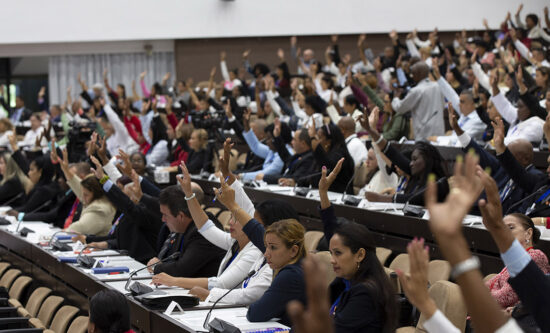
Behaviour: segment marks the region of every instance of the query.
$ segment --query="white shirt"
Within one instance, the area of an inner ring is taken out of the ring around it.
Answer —
[[[356,134],[352,134],[345,140],[347,148],[350,154],[354,161],[355,167],[358,167],[362,162],[366,161],[368,152],[365,143],[358,139]]]
[[[23,140],[19,142],[20,147],[21,146],[25,146],[32,147],[34,146],[36,142],[36,138],[40,136],[42,133],[44,129],[41,125],[40,127],[35,130],[31,128],[26,132]]]
[[[8,130],[1,134],[0,135],[0,147],[5,147],[9,146],[9,139],[8,137],[13,134],[13,131]]]
[[[427,77],[410,90],[406,97],[402,100],[396,97],[392,100],[392,107],[398,113],[402,114],[411,111],[414,131],[415,140],[421,140],[433,136],[444,135],[445,129],[443,116],[444,102],[444,97],[439,86],[436,82],[431,82]]]
[[[329,116],[334,124],[337,125],[340,120],[342,117],[338,112],[334,106],[335,105],[329,105],[326,110]],[[360,111],[356,109],[352,114],[351,116],[354,120],[356,125],[355,132],[359,132],[363,131],[363,129],[361,125],[357,120],[361,117],[363,113]]]
[[[236,240],[231,238],[230,234],[216,227],[212,221],[208,220],[198,232],[211,243],[227,251],[227,252],[220,264],[217,276],[208,278],[208,289],[217,288],[229,289],[234,287],[246,278],[256,261],[263,258],[263,254],[249,241],[243,249],[239,251],[234,259],[228,264],[232,257],[232,247]]]
[[[382,157],[382,154],[377,144],[372,146],[374,150],[379,170],[376,173],[372,178],[370,182],[365,185],[359,192],[359,196],[364,196],[366,191],[380,193],[384,190],[388,188],[396,188],[398,184],[398,177],[396,173],[387,174],[386,169],[387,164]]]
[[[168,144],[166,140],[161,140],[154,145],[149,151],[146,156],[147,165],[152,165],[161,166],[167,164],[169,155]]]
[[[512,105],[504,96],[501,92],[497,95],[490,98],[499,113],[510,125],[509,129],[504,140],[505,145],[506,145],[515,140],[520,139],[524,139],[531,142],[540,142],[543,137],[543,130],[544,120],[536,116],[533,116],[523,121],[518,122],[517,112],[517,108]]]
[[[126,127],[122,121],[108,103],[104,107],[104,111],[109,121],[113,127],[114,133],[106,140],[107,148],[111,156],[115,156],[119,154],[119,149],[123,150],[129,154],[139,151],[139,147],[131,137],[128,132]]]

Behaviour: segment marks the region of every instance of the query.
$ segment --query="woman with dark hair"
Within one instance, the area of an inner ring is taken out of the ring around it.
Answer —
[[[116,210],[109,200],[105,197],[102,186],[98,180],[93,175],[89,175],[82,180],[70,170],[68,160],[67,150],[63,150],[63,160],[58,155],[55,149],[51,151],[51,160],[59,163],[69,186],[78,198],[76,199],[84,205],[78,221],[66,221],[64,228],[68,231],[72,231],[84,234],[104,236],[109,233]],[[91,159],[97,161],[95,157]]]
[[[414,145],[410,159],[392,147],[387,140],[374,129],[370,127],[369,121],[362,117],[360,122],[370,135],[372,139],[393,164],[401,169],[406,174],[410,176],[404,189],[402,194],[397,193],[393,196],[369,192],[364,193],[366,197],[369,201],[392,202],[402,203],[409,202],[416,205],[424,205],[424,197],[423,193],[429,175],[434,174],[437,180],[438,192],[438,200],[444,200],[449,191],[449,186],[447,178],[448,174],[446,164],[443,158],[436,147],[429,143],[424,141],[419,141]]]
[[[160,105],[158,106],[163,108],[166,103],[166,98],[163,96],[162,91],[162,87],[160,83],[156,82],[151,86],[151,90],[150,91],[148,90],[144,80],[147,73],[147,71],[145,71],[140,74],[140,83],[143,95],[143,98],[149,98],[151,101],[156,102]]]
[[[304,111],[306,115],[299,123],[299,127],[309,127],[313,125],[316,128],[323,126],[323,116],[326,112],[326,103],[323,99],[315,95],[305,97],[305,104]]]
[[[336,192],[345,192],[352,193],[352,188],[346,188],[354,172],[354,162],[348,151],[343,134],[339,128],[331,123],[320,127],[316,132],[312,125],[309,130],[314,157],[318,166],[325,166],[330,169],[333,169],[341,158],[345,158],[343,167],[344,171],[337,177],[330,190]],[[314,177],[311,181],[314,185],[319,177]]]
[[[541,232],[535,226],[532,219],[525,215],[520,213],[514,213],[504,217],[503,221],[510,229],[514,236],[529,254],[538,267],[546,274],[550,273],[550,268],[547,256],[541,251],[533,248],[540,238]],[[490,289],[492,295],[495,299],[504,309],[515,306],[519,302],[519,298],[508,281],[510,275],[506,267],[501,272],[485,283]]]
[[[168,143],[168,138],[167,134],[166,127],[159,114],[156,114],[153,118],[149,130],[149,136],[151,139],[151,146],[146,155],[147,165],[154,166],[152,165],[158,166],[163,165],[168,163],[169,150]]]
[[[124,295],[114,290],[107,289],[97,292],[90,300],[90,309],[88,327],[88,333],[131,333],[135,332],[130,328],[130,313],[127,301]]]
[[[325,238],[330,241],[331,262],[337,278],[329,286],[331,305],[330,315],[334,318],[335,332],[394,332],[397,325],[397,305],[394,297],[395,291],[376,255],[376,246],[372,235],[366,227],[353,222],[338,224],[334,209],[328,197],[328,189],[341,170],[345,160],[341,159],[327,178],[327,168],[323,167],[323,174],[319,183],[319,191],[321,207],[321,216],[324,226]]]
[[[55,198],[58,190],[57,184],[53,180],[55,173],[55,169],[47,155],[43,155],[38,157],[31,162],[28,170],[28,177],[33,184],[32,188],[28,194],[24,204],[20,206],[16,207],[7,214],[16,216],[20,213],[27,213],[38,209],[47,202],[53,198]]]

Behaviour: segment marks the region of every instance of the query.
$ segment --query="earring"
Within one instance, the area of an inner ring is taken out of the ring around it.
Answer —
[[[357,262],[357,270],[359,270],[360,266],[360,262]]]

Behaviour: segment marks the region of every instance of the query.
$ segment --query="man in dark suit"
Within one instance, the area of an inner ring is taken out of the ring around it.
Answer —
[[[270,184],[279,184],[285,186],[294,186],[298,182],[314,172],[316,165],[314,157],[311,148],[311,139],[306,128],[301,129],[296,131],[292,140],[292,144],[295,154],[291,156],[286,146],[283,133],[287,131],[282,128],[288,128],[288,135],[290,135],[290,129],[283,123],[276,123],[274,131],[274,138],[273,142],[281,159],[285,162],[285,169],[283,174],[275,175],[264,175],[263,180]]]
[[[451,125],[456,133],[465,153],[472,148],[478,154],[480,159],[479,163],[482,168],[491,168],[491,175],[497,184],[502,204],[503,212],[508,212],[510,207],[526,196],[530,194],[530,190],[518,183],[517,179],[508,171],[508,163],[504,162],[502,156],[498,156],[504,151],[497,150],[497,158],[481,147],[465,133],[461,129],[456,121],[456,117],[450,117]],[[524,140],[516,140],[510,144],[508,153],[516,162],[524,173],[528,174],[535,178],[544,177],[543,173],[535,168],[532,163],[534,158],[532,145],[528,142]],[[513,207],[510,212],[525,212],[524,206]]]
[[[0,97],[0,103],[4,109],[6,109],[9,113],[9,117],[12,123],[16,123],[24,121],[29,120],[33,112],[25,107],[25,103],[21,96],[17,96],[15,100],[15,107],[13,108],[10,107],[3,97]]]
[[[187,207],[185,195],[179,186],[173,185],[162,190],[159,197],[160,211],[162,215],[162,219],[170,231],[158,255],[149,261],[148,265],[154,264],[176,252],[181,252],[180,256],[176,261],[163,263],[156,265],[153,270],[156,275],[163,272],[176,277],[207,277],[216,275],[221,261],[225,254],[225,251],[218,247],[214,246],[199,233],[192,219]],[[193,184],[193,194],[201,202],[204,195],[203,191],[197,184]]]

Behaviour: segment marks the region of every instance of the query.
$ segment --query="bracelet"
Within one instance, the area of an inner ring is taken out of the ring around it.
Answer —
[[[380,144],[380,143],[384,138],[382,134],[381,134],[378,140],[374,142],[376,143],[374,144],[378,144],[376,145]]]
[[[451,273],[451,278],[456,280],[456,278],[465,273],[470,271],[475,270],[480,268],[480,262],[478,257],[474,256],[472,256],[472,257],[457,264],[452,268]]]
[[[191,199],[195,198],[196,194],[194,193],[189,197],[185,196],[184,198],[186,201],[193,200]]]
[[[109,178],[107,175],[104,175],[99,181],[101,185],[104,185]]]

